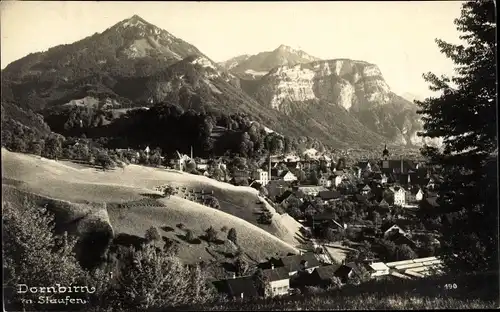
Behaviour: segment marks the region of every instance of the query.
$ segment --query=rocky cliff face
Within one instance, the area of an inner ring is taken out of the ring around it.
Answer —
[[[393,93],[384,79],[380,70],[376,65],[367,62],[344,59],[334,59],[336,60],[318,61],[305,64],[287,65],[274,68],[259,80],[258,85],[249,91],[258,101],[275,109],[287,113],[292,113],[291,105],[295,106],[300,104],[307,105],[331,105],[341,107],[371,130],[383,136],[391,143],[402,145],[412,145],[420,143],[415,133],[421,129],[419,117],[416,113],[417,108],[414,104]]]

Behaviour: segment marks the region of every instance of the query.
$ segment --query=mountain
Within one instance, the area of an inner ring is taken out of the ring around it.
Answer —
[[[319,105],[296,103],[292,105],[294,114],[289,114],[286,109],[278,109],[265,101],[266,97],[275,90],[284,95],[287,91],[282,88],[289,82],[281,82],[276,70],[259,80],[246,80],[238,78],[192,45],[149,23],[136,15],[103,31],[71,44],[60,45],[43,52],[33,53],[8,65],[2,72],[2,93],[7,95],[4,100],[14,104],[21,109],[44,115],[46,121],[53,120],[50,114],[58,114],[58,110],[74,107],[86,107],[108,111],[112,114],[119,110],[136,107],[146,107],[161,103],[173,104],[185,109],[203,110],[230,114],[241,113],[247,115],[250,119],[283,135],[296,137],[305,136],[315,138],[332,147],[357,146],[367,148],[382,145],[386,139],[364,125],[341,106],[324,103]],[[308,61],[314,58],[285,46],[281,46],[260,61],[256,61],[265,53],[250,58],[233,68],[239,68],[248,61],[255,62],[255,70],[269,70],[277,65]]]
[[[300,50],[297,50],[285,45],[281,45],[273,51],[262,52],[255,55],[246,55],[238,56],[227,61],[218,64],[240,77],[248,79],[252,79],[263,76],[273,68],[286,65],[291,66],[298,64],[307,63],[314,61],[321,60]]]
[[[356,124],[353,119],[375,133],[381,136],[389,143],[401,145],[413,145],[422,143],[416,134],[422,127],[415,105],[392,92],[384,79],[380,70],[376,65],[367,62],[344,59],[334,59],[336,60],[317,61],[304,64],[286,65],[275,68],[255,82],[243,82],[242,86],[248,93],[262,104],[296,118],[308,112],[334,110],[337,115],[324,122],[352,125]],[[320,114],[315,117],[316,122],[320,122],[326,118]]]

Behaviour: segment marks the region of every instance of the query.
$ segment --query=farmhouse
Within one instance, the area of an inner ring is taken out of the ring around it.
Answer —
[[[275,296],[284,295],[288,294],[290,287],[290,277],[286,268],[282,267],[275,268],[273,267],[270,269],[263,270],[263,274],[266,278],[270,285],[270,293],[267,293],[266,296],[275,297]]]

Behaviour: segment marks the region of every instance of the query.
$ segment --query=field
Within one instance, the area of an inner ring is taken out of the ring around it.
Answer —
[[[203,260],[223,262],[227,255],[226,251],[234,250],[234,246],[225,240],[227,233],[220,233],[221,227],[236,228],[239,244],[250,259],[259,260],[278,254],[296,253],[294,233],[298,228],[284,216],[275,215],[271,226],[258,225],[256,212],[260,207],[258,193],[255,189],[248,187],[237,187],[200,176],[169,170],[130,165],[125,168],[106,171],[65,161],[56,161],[30,155],[13,153],[2,148],[2,190],[7,184],[11,188],[49,200],[67,203],[66,209],[75,210],[87,206],[103,207],[107,212],[107,217],[115,235],[125,234],[143,237],[147,229],[153,225],[163,229],[160,234],[166,238],[179,242],[179,256],[186,262]],[[176,196],[154,199],[159,193],[154,191],[155,187],[166,184],[196,190],[213,191],[221,205],[221,210],[210,208]],[[219,244],[209,244],[201,239],[189,243],[184,241],[185,231],[175,227],[182,222],[184,227],[193,231],[196,237],[201,236],[206,228],[212,226],[219,231]]]

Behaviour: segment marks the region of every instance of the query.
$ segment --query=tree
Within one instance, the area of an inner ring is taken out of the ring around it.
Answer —
[[[148,243],[153,242],[159,241],[161,238],[160,232],[159,231],[157,227],[152,226],[147,230],[145,234],[145,238]]]
[[[228,232],[227,239],[234,243],[235,245],[239,244],[237,242],[237,234],[235,228],[231,228]]]
[[[209,228],[205,230],[205,232],[206,238],[208,242],[215,242],[217,239],[217,232],[211,225]]]
[[[417,254],[411,249],[411,247],[405,244],[404,244],[396,247],[396,259],[397,261],[402,260],[406,260],[413,259],[417,258]]]
[[[258,294],[262,297],[264,297],[269,293],[270,289],[270,285],[267,278],[263,273],[262,269],[259,268],[253,275],[252,278],[253,281]]]
[[[62,285],[83,285],[86,274],[78,263],[73,250],[77,240],[67,234],[61,235],[53,235],[55,217],[45,208],[36,206],[26,199],[21,203],[16,205],[12,203],[2,201],[3,245],[2,252],[4,267],[4,285],[5,293],[4,298],[7,310],[23,310],[23,305],[26,310],[47,310],[45,306],[37,304],[39,294],[21,293],[16,292],[18,284],[25,284],[29,286],[54,285],[58,283]],[[34,305],[29,306],[26,302],[21,304],[21,299],[33,299]],[[60,296],[55,294],[54,299]]]
[[[177,257],[163,253],[152,245],[147,245],[140,251],[129,250],[129,256],[122,260],[122,264],[116,285],[109,295],[106,301],[113,310],[119,307],[127,311],[131,311],[169,308],[180,305],[206,302],[214,297],[214,290],[208,285],[206,276],[199,266],[190,269],[181,262]]]
[[[158,150],[154,150],[156,151],[150,156],[149,161],[151,165],[156,166],[160,166],[162,162],[161,155],[159,151]]]
[[[430,159],[430,165],[441,165],[444,180],[436,186],[440,195],[438,202],[447,220],[442,226],[443,240],[439,254],[443,259],[447,270],[452,273],[477,272],[498,272],[498,243],[497,168],[496,87],[496,10],[494,1],[469,1],[462,5],[461,16],[454,21],[458,30],[463,34],[459,37],[467,43],[457,45],[450,44],[438,39],[437,44],[441,51],[456,64],[455,76],[451,78],[428,73],[424,77],[430,84],[430,90],[441,91],[439,96],[427,98],[424,102],[418,102],[424,123],[424,131],[419,135],[431,138],[442,138],[443,144],[442,149],[429,146],[423,148],[422,154]]]
[[[51,136],[46,139],[43,153],[42,154],[43,157],[54,159],[61,157],[62,153],[62,140],[57,136]]]
[[[238,256],[234,264],[234,266],[236,270],[236,274],[239,276],[244,276],[244,274],[246,274],[249,268],[249,266],[247,262],[240,256]]]
[[[110,157],[105,151],[100,151],[95,160],[96,163],[102,167],[103,171],[112,167],[113,166],[113,162]]]
[[[194,234],[192,230],[189,229],[187,230],[186,231],[185,237],[186,241],[190,242],[194,240]]]

